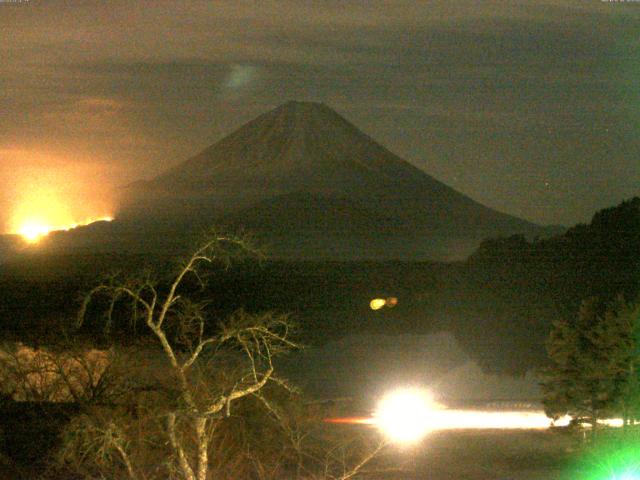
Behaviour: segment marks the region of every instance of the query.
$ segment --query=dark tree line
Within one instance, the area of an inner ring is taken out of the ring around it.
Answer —
[[[439,292],[438,307],[453,329],[462,345],[487,369],[504,372],[521,373],[533,367],[542,367],[548,362],[545,343],[553,323],[558,320],[569,321],[576,317],[585,298],[598,297],[603,304],[610,304],[619,294],[628,299],[636,299],[640,291],[640,198],[636,197],[615,207],[605,209],[595,214],[590,224],[575,225],[564,234],[547,239],[529,240],[520,235],[484,241],[471,257],[443,280]]]
[[[568,320],[576,316],[583,299],[597,296],[606,304],[620,294],[633,299],[640,291],[640,201],[636,198],[596,213],[589,225],[577,225],[562,235],[543,240],[528,240],[523,236],[486,240],[466,262],[446,264],[388,262],[243,262],[230,271],[213,277],[205,292],[193,290],[194,298],[213,296],[220,300],[213,305],[223,317],[241,304],[251,313],[277,308],[291,312],[302,327],[304,344],[318,345],[347,334],[365,331],[385,334],[414,333],[422,334],[442,330],[452,331],[466,351],[486,369],[500,372],[523,373],[529,368],[545,366],[547,360],[545,342],[553,322],[559,319]],[[0,266],[0,288],[4,295],[0,307],[0,337],[17,337],[26,342],[25,332],[32,332],[37,340],[58,332],[50,326],[74,313],[77,306],[77,291],[88,287],[95,271],[143,267],[150,259],[120,253],[108,256],[22,258]],[[399,297],[398,307],[374,316],[367,306],[373,294]],[[160,275],[161,288],[166,288],[168,280]],[[101,334],[101,323],[95,323],[96,333]],[[166,272],[166,264],[155,271]]]
[[[590,423],[594,436],[600,420],[608,418],[622,418],[625,426],[640,420],[640,303],[628,303],[620,296],[610,302],[605,303],[596,298],[589,298],[583,302],[578,314],[574,319],[556,321],[549,336],[548,349],[551,364],[545,371],[543,386],[545,410],[550,417],[557,418],[568,415],[576,422]]]

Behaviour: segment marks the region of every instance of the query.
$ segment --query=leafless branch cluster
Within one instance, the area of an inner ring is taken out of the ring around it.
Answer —
[[[239,311],[221,324],[214,335],[205,335],[206,303],[195,303],[181,295],[180,288],[187,277],[191,276],[201,284],[205,284],[202,267],[219,261],[225,264],[229,261],[228,248],[250,252],[252,248],[241,238],[225,236],[214,236],[197,249],[181,266],[166,291],[161,291],[153,277],[148,274],[136,279],[129,279],[119,282],[114,278],[96,287],[86,296],[77,320],[82,323],[93,300],[100,295],[108,299],[106,319],[110,328],[119,301],[131,302],[134,321],[143,321],[160,346],[179,394],[178,402],[165,413],[165,432],[177,467],[182,477],[191,480],[206,480],[208,472],[211,435],[221,417],[230,417],[234,402],[257,393],[270,382],[286,385],[275,377],[273,357],[297,346],[291,339],[291,323],[286,316],[270,314],[254,315]],[[231,357],[237,360],[233,382],[212,384],[208,380]],[[195,454],[184,431],[188,425],[195,444]],[[123,456],[119,444],[111,442],[111,446]],[[169,330],[176,332],[173,339],[169,337]]]
[[[112,392],[112,383],[114,379],[112,374],[113,356],[111,351],[81,349],[80,346],[68,344],[64,350],[58,351],[43,348],[37,349],[21,344],[6,344],[0,346],[0,382],[4,394],[18,401],[63,402],[73,402],[84,404],[107,400],[106,396]]]
[[[303,403],[298,392],[276,373],[275,358],[298,347],[293,337],[293,325],[289,316],[271,313],[252,314],[240,309],[224,320],[212,322],[208,308],[209,300],[193,302],[185,285],[188,281],[204,287],[209,265],[219,262],[226,267],[230,259],[229,251],[255,253],[244,238],[214,235],[181,264],[168,283],[162,283],[151,273],[120,279],[115,275],[91,290],[84,299],[78,317],[81,326],[88,317],[103,309],[106,328],[110,330],[123,315],[128,315],[134,328],[146,328],[152,340],[145,345],[112,347],[99,369],[84,357],[68,354],[76,366],[63,356],[49,358],[47,367],[37,371],[56,375],[56,382],[65,386],[65,398],[84,404],[83,414],[75,418],[65,431],[58,465],[86,478],[104,478],[205,480],[210,478],[272,480],[284,478],[315,480],[345,480],[361,476],[384,446],[372,441],[376,435],[339,435],[339,441],[329,436],[321,414]],[[82,371],[82,382],[73,380],[76,370]],[[52,399],[52,393],[40,393],[40,398]],[[19,387],[23,390],[34,389],[31,385]],[[16,378],[30,378],[22,372]],[[14,359],[15,368],[22,365]]]

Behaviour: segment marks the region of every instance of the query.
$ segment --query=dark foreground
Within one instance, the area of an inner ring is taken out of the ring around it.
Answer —
[[[596,475],[585,478],[575,470],[576,462],[581,463],[581,458],[589,458],[590,447],[582,441],[579,435],[569,433],[562,429],[554,430],[489,430],[447,431],[432,433],[419,446],[402,448],[391,446],[368,468],[352,478],[376,480],[575,480],[609,480],[616,477]],[[44,458],[24,458],[14,448],[5,441],[3,454],[0,458],[0,479],[28,479],[42,478],[38,472],[37,463]],[[45,434],[45,425],[51,426],[50,421],[56,418],[43,419],[39,434]],[[29,442],[28,438],[19,438],[17,443]],[[20,420],[15,417],[14,428]],[[45,458],[47,452],[40,452]],[[31,437],[32,442],[39,439]]]
[[[565,433],[556,431],[518,430],[477,430],[473,431],[448,431],[435,433],[426,438],[420,446],[410,449],[392,451],[390,459],[391,463],[404,463],[403,471],[372,474],[369,478],[392,480],[550,480],[565,479],[564,474],[579,444],[576,438]]]

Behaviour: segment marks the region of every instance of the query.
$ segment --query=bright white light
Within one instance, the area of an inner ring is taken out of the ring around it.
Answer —
[[[403,442],[415,442],[430,432],[445,430],[498,429],[502,430],[517,429],[546,429],[551,426],[562,427],[568,426],[571,420],[570,416],[565,416],[553,422],[540,410],[523,411],[519,410],[508,411],[500,410],[467,410],[449,409],[445,406],[434,401],[427,391],[415,389],[405,389],[392,392],[381,401],[373,417],[349,417],[324,419],[330,423],[361,424],[375,425],[394,441]],[[612,427],[621,427],[623,423],[621,418],[599,420],[600,424]],[[590,427],[589,423],[581,425],[585,427]]]
[[[372,417],[358,417],[326,418],[326,422],[340,424],[365,424],[374,425],[393,441],[403,443],[415,443],[431,432],[444,430],[499,429],[546,429],[551,426],[562,427],[569,425],[571,420],[570,416],[565,416],[552,422],[542,410],[472,410],[450,409],[434,400],[432,395],[424,389],[412,388],[406,388],[393,391],[383,397]],[[623,423],[621,418],[599,419],[599,423],[612,427],[620,427]]]
[[[611,427],[617,427],[615,428],[623,427],[624,425],[624,420],[621,418],[612,418],[610,419],[606,419],[598,420],[598,423]]]
[[[547,429],[551,424],[551,420],[541,411],[486,411],[464,410],[441,410],[433,419],[432,430],[478,429]],[[566,426],[569,422],[569,417],[565,417],[555,422],[555,426]]]
[[[417,442],[427,434],[433,427],[434,414],[440,407],[428,392],[418,389],[401,389],[391,392],[382,399],[374,416],[376,425],[393,441],[405,443]]]

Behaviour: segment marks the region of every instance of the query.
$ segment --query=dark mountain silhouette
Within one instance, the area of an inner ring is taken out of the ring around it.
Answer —
[[[205,150],[152,180],[138,182],[125,189],[118,223],[144,225],[145,232],[159,225],[166,230],[163,239],[212,224],[251,231],[270,246],[270,254],[289,258],[361,258],[378,259],[401,258],[459,258],[470,253],[484,238],[519,233],[529,236],[545,235],[546,230],[529,222],[489,209],[438,181],[381,146],[333,110],[322,104],[303,102],[290,102],[256,118]]]
[[[103,252],[156,253],[169,254],[183,252],[193,245],[194,238],[211,227],[234,231],[243,230],[255,235],[271,257],[286,259],[343,260],[450,260],[466,258],[485,238],[522,234],[528,238],[545,237],[558,232],[558,227],[542,227],[486,207],[440,182],[387,150],[327,106],[308,102],[289,102],[256,118],[202,152],[151,180],[136,182],[123,189],[115,222],[100,222],[66,232],[54,232],[36,247],[32,253],[90,254]],[[0,259],[15,250],[8,240],[0,244]]]

